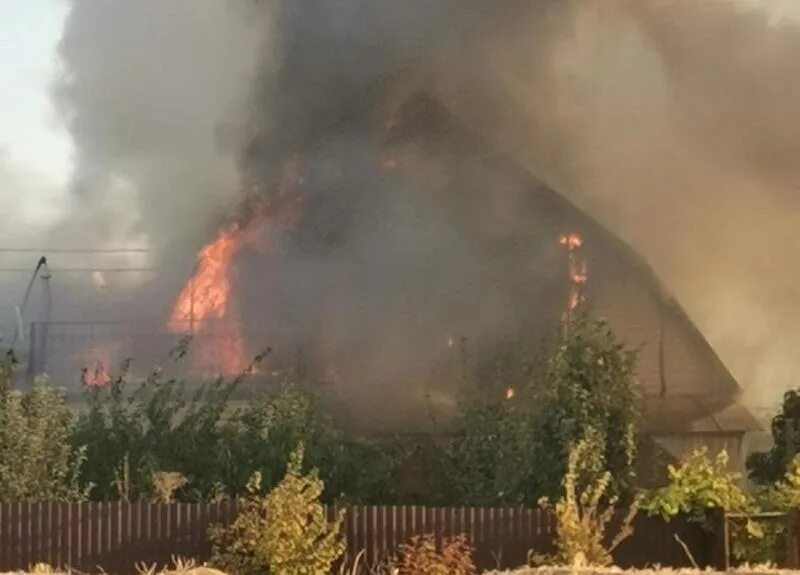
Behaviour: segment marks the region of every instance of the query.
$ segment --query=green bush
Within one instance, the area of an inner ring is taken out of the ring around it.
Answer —
[[[755,499],[741,488],[741,475],[728,470],[728,456],[725,450],[720,451],[713,461],[708,457],[706,448],[694,449],[679,467],[668,466],[669,484],[648,494],[642,508],[650,515],[659,515],[667,521],[681,513],[711,529],[713,525],[709,520],[708,513],[718,508],[743,517],[730,523],[731,546],[734,557],[740,560],[755,560],[766,554],[765,548],[770,542],[765,537],[764,525],[748,516],[758,511]]]
[[[75,419],[72,412],[66,404],[64,395],[51,387],[45,378],[37,378],[31,390],[24,393],[12,388],[13,363],[8,358],[0,368],[0,500],[80,500],[86,495],[78,486],[78,477],[83,459],[83,449],[70,447],[70,438],[74,429]]]
[[[706,447],[692,451],[680,466],[668,466],[669,484],[648,494],[643,503],[643,509],[650,515],[659,515],[667,520],[679,514],[689,515],[703,520],[707,511],[714,509],[723,509],[729,512],[748,513],[755,510],[754,500],[740,487],[741,479],[740,474],[728,471],[728,456],[726,451],[720,451],[713,461],[709,459]]]
[[[320,411],[312,395],[297,388],[290,382],[239,407],[232,405],[230,398],[245,376],[227,380],[222,378],[189,393],[183,381],[164,377],[160,370],[154,370],[143,382],[129,381],[127,362],[108,385],[86,387],[88,408],[80,417],[71,441],[74,446],[86,446],[87,463],[81,470],[81,484],[92,487],[91,498],[102,500],[115,499],[140,500],[158,496],[159,486],[153,482],[166,469],[186,478],[173,495],[179,500],[200,500],[246,493],[247,482],[254,472],[260,472],[265,490],[275,486],[281,478],[291,449],[299,442],[305,443],[308,463],[319,469],[327,488],[325,500],[385,501],[389,495],[387,486],[396,462],[395,451],[373,442],[345,437]]]
[[[285,477],[268,495],[260,498],[260,476],[256,473],[249,485],[251,496],[243,502],[239,515],[233,524],[227,528],[215,528],[211,534],[213,549],[211,564],[233,575],[258,575],[269,572],[273,575],[300,575],[328,573],[334,563],[345,551],[345,544],[340,535],[343,511],[331,523],[327,522],[325,507],[319,502],[324,486],[315,469],[305,476],[302,471],[304,449],[301,443],[291,455]]]

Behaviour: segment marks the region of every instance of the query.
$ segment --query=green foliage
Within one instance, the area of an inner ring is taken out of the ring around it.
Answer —
[[[159,369],[137,385],[128,381],[128,364],[122,366],[121,374],[105,386],[87,387],[88,410],[81,415],[73,439],[74,445],[86,445],[87,464],[82,469],[81,478],[84,485],[94,485],[91,496],[98,499],[143,499],[153,493],[153,476],[166,468],[182,474],[189,479],[189,488],[199,496],[207,494],[225,466],[226,430],[224,423],[228,399],[239,381],[226,382],[220,379],[212,385],[203,387],[188,398],[181,381],[164,378]]]
[[[733,552],[735,559],[751,564],[781,564],[785,561],[787,552],[786,525],[785,518],[779,515],[771,518],[763,517],[757,520],[749,517],[734,520],[730,523]],[[791,461],[782,479],[771,485],[761,487],[754,493],[755,507],[760,511],[787,513],[800,508],[800,455],[796,455]],[[750,535],[754,532],[757,536]]]
[[[635,427],[639,417],[640,397],[633,376],[636,354],[623,346],[605,323],[580,317],[573,321],[567,334],[551,351],[537,371],[530,362],[518,362],[525,371],[527,384],[515,389],[514,399],[506,400],[504,392],[508,380],[477,382],[478,390],[464,403],[457,438],[452,442],[449,474],[462,502],[470,505],[531,504],[542,496],[557,497],[566,469],[571,446],[581,439],[587,428],[597,429],[605,439],[601,451],[611,473],[610,491],[620,494],[631,494],[634,485]]]
[[[634,463],[636,448],[635,426],[638,422],[640,411],[640,390],[634,379],[636,353],[619,342],[610,327],[604,321],[592,321],[585,317],[579,317],[571,323],[568,335],[548,361],[544,391],[541,401],[541,435],[547,438],[536,460],[546,465],[550,472],[550,479],[542,485],[543,492],[549,493],[565,474],[567,457],[572,445],[584,437],[585,430],[592,428],[599,431],[605,440],[602,451],[607,468],[611,471],[611,489],[616,493],[629,493],[635,485]]]
[[[771,501],[776,508],[782,511],[788,511],[800,509],[800,453],[793,457],[783,478],[775,484]]]
[[[772,420],[771,429],[774,445],[769,451],[752,453],[748,458],[746,463],[749,475],[751,479],[764,485],[772,484],[781,480],[795,455],[800,449],[800,389],[786,391],[779,413]]]
[[[460,502],[476,506],[489,506],[501,503],[524,503],[526,491],[524,483],[525,477],[523,461],[526,455],[534,451],[533,441],[534,437],[525,413],[519,406],[507,401],[489,401],[475,402],[465,407],[459,427],[458,437],[451,444],[449,454],[450,469],[446,472],[454,489],[451,493],[455,500],[446,503]]]
[[[668,466],[669,484],[650,493],[643,503],[643,508],[649,515],[659,515],[667,520],[679,514],[704,518],[707,511],[714,509],[723,509],[729,512],[746,513],[754,511],[754,500],[740,487],[741,477],[738,473],[728,471],[728,456],[726,451],[720,451],[713,461],[708,457],[707,448],[694,449],[679,467]]]
[[[86,387],[88,409],[81,416],[72,439],[73,445],[86,445],[87,462],[81,473],[82,485],[94,485],[90,496],[97,499],[144,499],[159,495],[154,479],[164,470],[175,471],[187,480],[173,494],[180,500],[198,500],[245,493],[248,480],[254,472],[260,472],[265,489],[275,486],[283,475],[286,461],[294,445],[301,441],[306,445],[309,463],[318,468],[328,488],[325,494],[327,500],[351,499],[366,502],[383,498],[395,463],[394,452],[374,443],[345,437],[320,412],[311,396],[289,384],[238,407],[231,405],[230,397],[243,379],[219,380],[188,393],[182,381],[164,378],[158,369],[140,384],[128,380],[128,365],[123,365],[120,375],[103,387]]]
[[[0,500],[79,500],[85,495],[78,486],[78,475],[83,459],[83,451],[79,448],[72,449],[69,441],[74,425],[74,416],[66,404],[64,396],[52,388],[45,378],[37,378],[31,390],[24,393],[14,389],[12,384],[13,368],[9,360],[0,367]]]
[[[748,517],[758,509],[754,498],[740,487],[741,475],[728,471],[728,455],[724,449],[712,461],[708,456],[706,447],[692,451],[679,467],[669,466],[668,471],[670,482],[667,486],[652,492],[646,497],[643,508],[649,515],[658,515],[668,520],[680,513],[701,522],[708,528],[712,527],[707,513],[715,509],[722,509],[729,513],[742,515],[741,520],[734,521],[730,524],[732,553],[739,559],[756,558],[765,549],[765,533],[763,524]]]
[[[264,396],[231,413],[227,426],[227,444],[225,460],[226,473],[219,479],[235,493],[243,492],[250,475],[255,471],[261,474],[263,487],[270,489],[281,479],[288,458],[294,446],[301,442],[306,446],[305,451],[308,463],[319,470],[326,487],[324,497],[326,501],[353,501],[364,502],[379,501],[388,497],[387,486],[396,462],[394,451],[377,443],[345,436],[328,418],[322,415],[312,396],[288,385],[275,392]]]
[[[612,478],[610,472],[604,469],[604,458],[603,453],[605,441],[601,433],[589,427],[584,438],[575,444],[569,455],[566,474],[563,479],[563,495],[551,506],[546,498],[540,501],[540,506],[553,511],[557,524],[556,555],[555,560],[558,564],[572,566],[606,566],[612,564],[611,552],[626,538],[633,533],[631,524],[638,510],[638,499],[634,499],[618,532],[612,540],[610,545],[606,546],[606,530],[615,513],[618,497],[608,493]]]
[[[340,512],[333,523],[328,523],[324,506],[319,501],[325,486],[315,470],[304,476],[302,469],[304,451],[301,443],[291,454],[285,477],[266,497],[259,497],[260,477],[256,473],[249,486],[251,497],[244,501],[239,515],[234,523],[226,529],[218,528],[212,531],[213,555],[211,563],[233,575],[255,575],[269,572],[274,575],[300,575],[330,572],[330,568],[345,550],[345,543],[339,535],[344,513]]]
[[[611,472],[611,493],[627,493],[631,484],[637,400],[632,374],[634,354],[618,343],[605,323],[579,318],[570,325],[569,334],[540,359],[529,355],[530,346],[519,343],[496,361],[483,362],[475,372],[477,389],[465,399],[454,440],[412,439],[363,440],[347,436],[322,415],[315,398],[292,379],[286,385],[238,406],[230,399],[247,374],[230,380],[222,379],[190,391],[182,380],[167,377],[158,369],[143,380],[131,378],[129,360],[105,386],[86,386],[86,404],[76,421],[59,427],[64,436],[47,444],[75,455],[85,453],[85,463],[80,467],[79,484],[95,500],[217,500],[246,493],[249,478],[257,471],[266,490],[280,482],[292,447],[302,441],[308,463],[318,469],[326,488],[322,498],[327,502],[390,503],[497,505],[534,503],[543,495],[558,495],[570,448],[588,426],[598,429],[606,440],[602,450]],[[413,478],[417,486],[412,491],[402,484],[401,472],[426,476]],[[504,391],[512,385],[517,393],[508,401]],[[170,355],[176,361],[186,353],[184,348]],[[411,457],[418,470],[404,464]],[[3,397],[13,397],[9,386]],[[68,417],[66,406],[59,417]]]
[[[473,559],[473,550],[466,536],[462,535],[442,539],[441,550],[437,548],[435,537],[431,535],[413,537],[408,544],[401,545],[396,568],[397,575],[472,575],[477,572]]]

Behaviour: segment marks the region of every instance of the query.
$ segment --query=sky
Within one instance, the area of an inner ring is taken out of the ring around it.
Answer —
[[[68,9],[66,3],[58,0],[0,0],[0,86],[4,86],[0,93],[0,200],[7,214],[13,213],[13,227],[5,225],[0,232],[0,240],[14,241],[21,226],[42,227],[57,216],[64,201],[70,172],[71,143],[50,101],[49,88],[53,78],[59,73],[57,46]]]

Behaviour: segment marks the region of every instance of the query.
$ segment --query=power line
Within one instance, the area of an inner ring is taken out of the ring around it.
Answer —
[[[100,248],[86,249],[54,248],[0,248],[0,253],[35,253],[40,254],[45,253],[78,254],[115,254],[138,253],[150,253],[153,251],[148,248]]]
[[[92,273],[96,272],[105,273],[125,273],[148,272],[152,272],[157,271],[156,268],[102,268],[83,267],[79,268],[49,268],[49,273]],[[31,273],[31,268],[0,268],[0,273]]]

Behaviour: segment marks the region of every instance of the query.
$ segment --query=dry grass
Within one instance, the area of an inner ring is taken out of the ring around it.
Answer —
[[[484,575],[724,575],[723,572],[708,570],[659,568],[626,570],[615,568],[580,568],[558,567],[541,567],[537,568],[527,568],[511,571],[497,571],[485,572]],[[196,565],[193,561],[175,559],[171,568],[159,571],[153,567],[139,566],[139,575],[227,575],[222,572],[208,567]],[[797,575],[800,571],[774,568],[767,566],[754,566],[735,569],[728,571],[726,575]],[[60,570],[55,570],[44,564],[40,564],[33,567],[27,572],[0,573],[0,575],[78,575]],[[360,571],[356,561],[356,567],[344,570],[339,575],[349,575]]]
[[[585,568],[551,567],[528,568],[512,571],[494,571],[485,575],[723,575],[723,573],[739,575],[797,575],[800,571],[794,570],[779,569],[767,566],[755,566],[753,567],[744,567],[724,572],[709,570],[687,569],[654,568],[648,569],[633,569],[625,570],[617,568]]]

